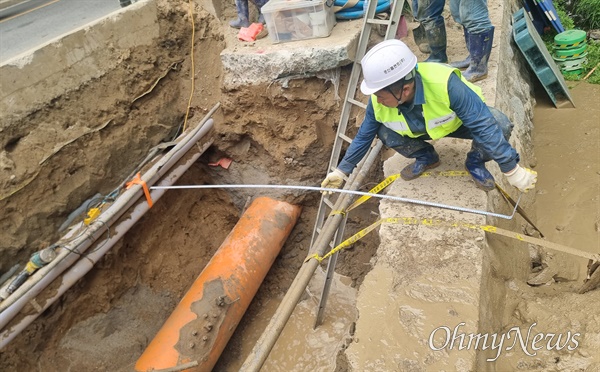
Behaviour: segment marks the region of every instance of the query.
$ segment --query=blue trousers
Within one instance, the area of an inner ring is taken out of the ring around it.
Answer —
[[[422,24],[425,29],[429,29],[444,24],[444,19],[442,15],[445,3],[445,0],[412,0],[413,12],[413,16]]]
[[[425,141],[432,139],[426,134],[417,138],[403,136],[381,124],[377,135],[386,146],[391,148],[400,154],[407,158],[417,158],[433,151],[434,151],[433,145]],[[508,142],[514,125],[505,114],[495,108],[487,106],[501,128],[504,136]],[[451,138],[474,139],[470,130],[463,125],[454,132],[446,136]],[[471,151],[476,151],[480,153],[484,161],[492,160],[491,156],[478,144],[473,141]]]
[[[477,34],[489,30],[492,26],[489,16],[487,4],[487,0],[450,0],[450,9],[453,19],[464,27],[470,34]],[[412,0],[413,10],[414,17],[426,28],[431,27],[435,27],[444,21],[442,15],[445,3],[445,0]]]
[[[450,9],[453,19],[460,24],[471,34],[478,34],[486,31],[492,28],[492,24],[489,18],[488,6],[487,5],[487,0],[450,0]]]

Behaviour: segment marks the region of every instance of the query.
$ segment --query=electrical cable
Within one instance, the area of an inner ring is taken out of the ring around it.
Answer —
[[[235,185],[185,185],[163,186],[151,186],[150,189],[213,189],[217,188],[224,189],[282,189],[293,190],[327,192],[332,192],[374,197],[390,200],[403,202],[420,205],[452,210],[481,215],[500,218],[509,220],[513,218],[523,193],[521,193],[511,214],[507,215],[450,205],[407,198],[397,196],[376,194],[372,193],[348,190],[328,188],[308,186],[288,185],[265,185],[251,184],[243,185],[237,184]]]
[[[194,13],[193,10],[192,0],[189,0],[189,9],[190,19],[192,27],[191,54],[191,90],[186,111],[185,119],[184,120],[183,131],[185,131],[191,107],[191,104],[195,88],[195,70],[194,53],[195,31]]]

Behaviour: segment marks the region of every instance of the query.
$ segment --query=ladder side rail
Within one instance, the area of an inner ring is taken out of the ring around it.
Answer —
[[[402,9],[404,5],[404,0],[393,1],[390,12],[390,19],[385,21],[375,20],[377,1],[369,1],[362,28],[357,45],[355,56],[355,62],[353,65],[342,109],[330,160],[328,166],[327,173],[331,172],[337,167],[344,142],[348,142],[347,127],[351,110],[354,105],[361,107],[360,102],[355,99],[359,80],[361,73],[360,59],[365,55],[373,24],[387,24],[386,39],[395,37],[397,30]],[[319,207],[311,241],[311,246],[314,242],[319,230],[324,222],[328,207],[325,204],[324,198],[328,196],[322,195]]]

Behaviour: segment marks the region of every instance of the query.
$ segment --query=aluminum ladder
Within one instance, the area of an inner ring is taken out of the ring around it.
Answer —
[[[405,0],[392,0],[389,19],[376,19],[376,13],[377,1],[367,1],[368,5],[358,43],[353,66],[343,106],[334,144],[327,171],[330,172],[336,169],[344,143],[350,144],[352,140],[347,134],[347,128],[351,110],[354,105],[365,110],[367,105],[356,99],[356,91],[361,73],[361,67],[360,62],[365,54],[371,33],[374,27],[382,25],[387,27],[385,39],[393,39],[396,35],[400,18]],[[337,260],[337,253],[329,257],[327,268],[326,277],[318,309],[314,329],[321,324]],[[330,196],[322,195],[312,236],[311,247],[316,240],[327,216],[331,213],[334,203]],[[346,223],[346,215],[330,243],[331,249],[341,243]],[[360,171],[361,164],[354,171]]]

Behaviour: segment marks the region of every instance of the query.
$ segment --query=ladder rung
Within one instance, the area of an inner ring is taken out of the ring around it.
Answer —
[[[324,203],[331,209],[333,209],[334,205],[329,199],[330,198],[327,197],[323,198]]]
[[[353,104],[362,108],[362,109],[366,109],[367,105],[361,102],[351,98],[349,98],[348,101],[349,102]]]
[[[393,22],[390,20],[373,19],[369,19],[368,18],[367,23],[372,24],[385,25],[389,25]]]
[[[352,143],[352,139],[344,134],[339,132],[338,137],[345,141],[349,143]]]
[[[317,227],[316,230],[318,234],[320,234],[322,230],[322,229]]]

